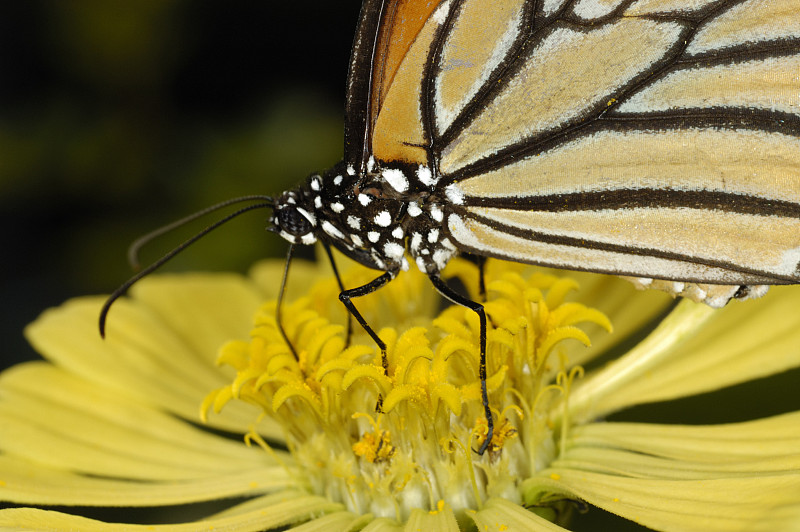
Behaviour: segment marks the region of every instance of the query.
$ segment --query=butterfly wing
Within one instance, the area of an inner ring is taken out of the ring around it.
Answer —
[[[448,0],[440,2],[414,2],[419,16],[411,32],[374,27],[373,57],[364,115],[362,162],[370,153],[380,161],[401,161],[433,167],[438,179],[438,194],[446,204],[445,231],[462,251],[558,267],[673,280],[725,284],[775,284],[800,282],[800,21],[800,0],[578,0]],[[382,51],[396,33],[415,37],[400,39],[398,56]],[[398,2],[383,2],[383,22]]]
[[[377,150],[386,161],[408,159],[411,155],[387,154],[379,140],[375,140],[375,134],[385,135],[387,128],[398,130],[415,129],[410,116],[403,124],[382,124],[380,129],[376,128],[378,113],[384,106],[389,89],[401,64],[406,61],[413,44],[417,43],[414,50],[418,55],[420,48],[430,44],[430,34],[419,35],[442,0],[365,0],[354,42],[348,78],[348,88],[346,101],[345,160],[363,173],[368,159]],[[399,82],[394,87],[394,95],[411,90],[419,99],[419,92]],[[423,65],[416,65],[420,72]],[[428,23],[427,32],[433,26]],[[418,99],[414,106],[419,107]]]

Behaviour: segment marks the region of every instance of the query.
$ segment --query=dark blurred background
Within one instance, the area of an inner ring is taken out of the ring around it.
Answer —
[[[258,0],[195,2],[184,0],[84,0],[78,1],[0,0],[0,265],[2,366],[35,356],[20,331],[43,310],[73,296],[110,292],[131,274],[124,254],[132,239],[167,222],[224,199],[252,193],[274,194],[341,158],[343,101],[347,63],[361,1],[296,0],[289,2]],[[264,232],[268,211],[257,211],[231,223],[180,255],[164,269],[243,270],[260,257],[282,253],[285,248],[276,236]],[[150,261],[205,224],[201,221],[144,249],[144,262]]]

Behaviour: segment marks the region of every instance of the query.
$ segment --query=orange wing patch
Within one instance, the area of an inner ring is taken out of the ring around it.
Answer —
[[[373,81],[371,90],[372,152],[378,159],[386,161],[396,160],[423,163],[427,160],[424,149],[409,145],[425,143],[421,119],[420,103],[421,82],[423,69],[428,56],[438,22],[431,20],[434,12],[444,0],[401,0],[387,5],[381,23],[373,69]]]

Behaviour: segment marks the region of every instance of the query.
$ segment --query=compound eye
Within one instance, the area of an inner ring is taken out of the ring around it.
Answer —
[[[277,224],[281,229],[294,236],[302,236],[311,232],[313,228],[312,224],[304,215],[300,213],[296,207],[289,206],[279,210],[277,213]]]

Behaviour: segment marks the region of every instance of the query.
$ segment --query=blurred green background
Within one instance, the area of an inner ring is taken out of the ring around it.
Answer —
[[[19,1],[1,0],[0,9],[0,243],[3,366],[35,356],[20,331],[43,310],[73,296],[110,292],[131,274],[124,253],[133,238],[177,218],[224,199],[247,194],[273,194],[336,162],[341,157],[343,104],[347,64],[360,2],[235,0],[223,2],[192,2],[184,0],[141,0]],[[244,270],[257,258],[284,253],[282,241],[264,230],[269,212],[263,209],[240,218],[183,253],[164,269]],[[206,224],[202,221],[149,245],[142,253],[146,264]]]

